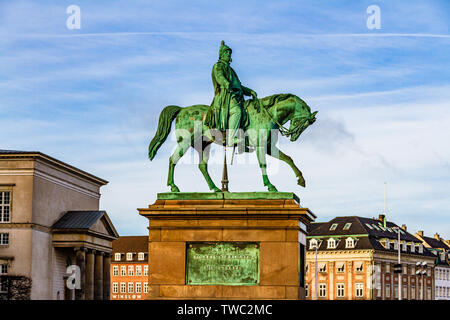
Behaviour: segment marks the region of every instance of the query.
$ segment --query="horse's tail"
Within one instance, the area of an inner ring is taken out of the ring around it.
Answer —
[[[153,160],[157,152],[160,147],[165,141],[169,134],[171,130],[171,123],[176,117],[179,112],[182,108],[178,106],[172,105],[168,105],[170,106],[165,107],[161,113],[159,119],[158,127],[156,133],[149,146],[149,151],[148,155],[150,160]]]

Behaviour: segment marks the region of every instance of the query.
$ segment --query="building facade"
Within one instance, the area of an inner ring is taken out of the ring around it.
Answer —
[[[148,293],[148,236],[123,236],[113,242],[112,260],[111,267],[111,300],[145,300]]]
[[[109,299],[109,267],[112,242],[118,235],[105,211],[99,211],[100,187],[108,182],[102,179],[39,152],[0,150],[0,298],[5,299],[27,298],[32,299]],[[29,294],[19,295],[17,291],[27,291]],[[16,288],[20,283],[21,289]]]
[[[435,255],[435,276],[434,280],[435,286],[434,285],[435,297],[436,300],[450,300],[450,246],[447,241],[441,238],[439,234],[436,233],[433,238],[424,236],[423,231],[418,231],[415,235],[423,244],[427,249]]]
[[[408,233],[405,226],[401,228],[391,222],[386,222],[382,214],[378,219],[373,219],[355,216],[339,217],[324,223],[314,223],[309,226],[306,260],[306,268],[307,300],[397,300],[400,293],[402,299],[413,300],[425,299],[429,300],[434,299],[433,289],[434,281],[434,258],[417,238]],[[400,251],[402,267],[400,277],[401,283],[399,287],[399,274],[394,273],[394,267],[398,262],[398,235],[400,231]]]

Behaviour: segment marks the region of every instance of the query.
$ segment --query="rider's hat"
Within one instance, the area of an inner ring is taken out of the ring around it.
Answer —
[[[222,39],[221,44],[219,51],[219,57],[223,56],[222,55],[226,50],[230,50],[231,53],[232,51],[232,49],[226,45],[225,44],[225,43]]]

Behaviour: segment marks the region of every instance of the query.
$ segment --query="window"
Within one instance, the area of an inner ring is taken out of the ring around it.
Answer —
[[[316,249],[316,246],[318,246],[318,241],[315,239],[311,239],[309,243],[310,245],[310,250],[315,249]]]
[[[136,267],[136,276],[141,276],[142,274],[142,267],[143,266],[139,265],[137,266]]]
[[[128,266],[128,276],[134,276],[134,266],[130,266],[132,265]]]
[[[331,231],[336,230],[336,229],[338,225],[337,223],[333,223],[330,227],[329,231],[330,230]]]
[[[7,286],[6,279],[2,279],[1,281],[0,279],[0,292],[7,292]]]
[[[0,194],[0,223],[5,223],[10,222],[11,196],[11,191],[1,191]]]
[[[144,268],[144,276],[148,276],[148,265],[145,265]]]
[[[144,293],[148,293],[148,283],[146,282],[144,282],[144,291],[143,289]]]
[[[388,264],[390,263],[386,264],[386,273],[390,273],[390,264]]]
[[[0,245],[9,245],[9,233],[0,233]]]
[[[362,283],[356,283],[355,286],[355,296],[359,298],[363,297],[364,289],[364,284]]]
[[[327,264],[325,263],[320,263],[318,267],[319,268],[319,272],[324,273],[325,273],[327,268]]]
[[[327,248],[330,249],[335,249],[336,247],[336,241],[332,238],[330,238],[327,242]]]
[[[134,293],[134,282],[129,282],[128,285],[128,293]]]
[[[380,222],[379,225],[378,225],[381,230],[386,231],[387,230]]]
[[[402,298],[404,300],[408,299],[407,298],[407,286],[405,285],[403,285]]]
[[[373,228],[370,224],[366,223],[366,226],[371,230],[373,230]]]
[[[386,228],[389,232],[393,233],[393,230],[391,228],[387,227]]]
[[[121,276],[126,276],[126,266],[121,266]]]
[[[377,228],[379,227],[374,224],[371,225],[378,231],[381,231],[380,228]]]
[[[138,255],[138,260],[142,261],[143,260],[145,259],[145,253],[143,252],[139,252]]]
[[[418,252],[421,253],[423,253],[423,244],[419,244]]]
[[[121,253],[115,253],[114,257],[115,255],[115,261],[120,261],[121,259]]]
[[[318,291],[319,289],[318,295],[321,299],[322,298],[326,297],[326,284],[324,283],[320,283],[318,287],[319,287]]]
[[[346,239],[346,248],[353,248],[355,247],[355,243],[354,239],[349,237],[349,238]]]
[[[358,272],[363,272],[363,262],[357,262],[355,266],[356,266],[355,271]]]
[[[410,248],[411,253],[414,253],[415,251],[415,244],[413,243],[411,243]]]
[[[341,298],[345,296],[345,288],[344,290],[345,286],[344,283],[337,283],[337,297]]]
[[[398,299],[398,285],[396,284],[394,284],[394,298],[397,299]]]
[[[352,224],[353,223],[346,223],[343,228],[343,230],[349,230]]]
[[[386,298],[390,298],[391,294],[390,284],[388,283],[386,283],[385,288],[385,296]]]
[[[113,266],[113,276],[118,276],[119,274],[119,267],[117,266]]]
[[[308,297],[309,297],[309,284],[306,284],[305,287],[305,296]]]
[[[411,287],[411,299],[416,299],[416,292],[415,287],[413,284]]]
[[[407,246],[406,242],[403,242],[402,245],[402,251],[406,251],[407,250]]]
[[[307,274],[309,271],[309,266],[308,262],[305,266],[305,273]]]
[[[117,282],[113,282],[113,293],[118,293],[118,283]]]
[[[120,293],[126,293],[126,283],[122,282],[121,284],[120,282]]]
[[[8,266],[7,264],[3,264],[1,265],[0,266],[0,274],[7,274],[8,272]]]
[[[432,297],[431,292],[431,288],[429,285],[427,288],[427,299],[431,299],[431,295]]]
[[[142,285],[139,281],[137,284],[136,282],[136,293],[142,293]]]
[[[339,262],[339,264],[338,262],[336,266],[337,268],[337,272],[339,273],[343,273],[345,270],[345,263],[343,262]]]
[[[126,253],[126,260],[129,261],[133,260],[133,253]]]

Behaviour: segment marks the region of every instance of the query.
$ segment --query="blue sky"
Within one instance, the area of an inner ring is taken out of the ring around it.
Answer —
[[[295,143],[280,138],[280,148],[292,157],[304,174],[307,184],[307,189],[300,188],[288,166],[275,160],[268,163],[274,168],[271,180],[280,190],[294,192],[300,197],[302,206],[309,207],[322,222],[339,215],[378,216],[383,210],[384,181],[388,190],[388,219],[400,224],[406,224],[411,232],[422,230],[430,237],[436,232],[450,239],[450,22],[450,2],[444,1],[232,1],[5,1],[0,2],[0,128],[2,149],[38,150],[110,181],[102,190],[101,208],[107,210],[121,235],[146,234],[147,219],[138,216],[136,208],[153,203],[158,192],[166,192],[168,158],[175,145],[172,135],[161,149],[153,163],[147,160],[147,147],[156,129],[159,113],[165,105],[210,104],[213,94],[210,72],[217,58],[220,41],[225,40],[233,49],[233,66],[244,85],[253,89],[262,97],[276,93],[289,92],[300,96],[315,110],[319,110],[318,119]],[[230,191],[264,191],[259,169],[254,163],[241,163],[244,156],[237,156],[235,165],[229,167]],[[177,167],[175,179],[182,191],[209,191],[196,165],[187,161]],[[81,30],[68,30],[66,7],[75,4],[81,8]],[[381,10],[381,30],[368,30],[366,8],[377,4]],[[221,163],[213,163],[210,167],[212,178],[219,184],[221,176]]]

